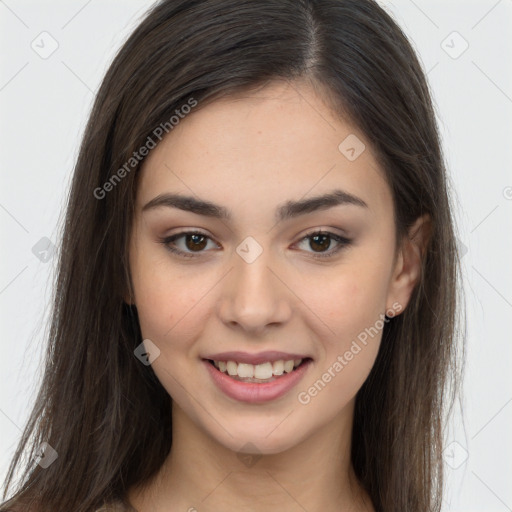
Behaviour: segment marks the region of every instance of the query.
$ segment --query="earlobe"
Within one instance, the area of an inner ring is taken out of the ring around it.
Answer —
[[[431,220],[429,215],[425,214],[417,219],[408,231],[407,235],[403,240],[401,245],[392,277],[389,290],[387,304],[387,309],[391,308],[393,304],[399,303],[402,307],[401,311],[405,310],[414,289],[420,280],[422,271],[423,261],[429,244],[431,233]]]

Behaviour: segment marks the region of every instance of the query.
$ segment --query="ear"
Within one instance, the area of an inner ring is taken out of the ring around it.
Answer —
[[[418,218],[415,222],[409,229],[407,234],[403,239],[397,255],[396,261],[389,287],[386,307],[386,311],[393,310],[398,314],[406,308],[415,287],[421,278],[422,266],[422,262],[427,249],[431,233],[431,221],[430,216],[426,214]],[[397,304],[401,306],[397,309]]]

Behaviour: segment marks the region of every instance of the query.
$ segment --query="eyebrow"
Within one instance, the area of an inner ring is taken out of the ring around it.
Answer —
[[[302,199],[297,201],[288,201],[281,205],[276,209],[275,220],[278,222],[293,218],[320,210],[324,210],[330,208],[341,205],[351,205],[364,208],[368,208],[367,203],[360,198],[347,192],[338,189],[326,194],[306,199]],[[223,206],[217,205],[211,202],[184,195],[166,193],[157,196],[144,205],[142,212],[162,207],[168,207],[175,208],[194,213],[200,215],[230,221],[232,216],[229,210]]]

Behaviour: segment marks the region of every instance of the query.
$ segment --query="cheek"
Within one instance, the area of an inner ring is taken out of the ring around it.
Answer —
[[[196,294],[181,288],[175,283],[165,288],[159,283],[154,284],[146,282],[145,293],[141,296],[137,308],[141,330],[143,337],[152,339],[160,345],[161,350],[175,346],[177,339],[183,340],[193,334],[194,326],[198,325],[198,314],[200,314],[199,299]]]
[[[371,371],[378,353],[384,324],[385,287],[374,281],[370,282],[367,274],[359,279],[356,274],[330,282],[329,287],[331,300],[317,301],[318,311],[323,304],[322,315],[330,331],[321,338],[321,352],[314,375],[302,385],[297,396],[298,403],[309,408],[311,417],[324,417],[326,421],[333,418],[352,401]]]
[[[379,265],[359,257],[358,262],[339,269],[331,274],[330,279],[325,279],[323,287],[309,288],[308,304],[313,312],[329,327],[320,338],[321,342],[321,352],[316,377],[320,380],[318,387],[324,385],[331,390],[321,394],[331,396],[332,403],[343,404],[353,397],[365,380],[373,365],[379,349],[382,332],[385,322],[385,312],[389,275],[389,268],[386,263]]]
[[[132,277],[141,332],[144,339],[149,338],[159,347],[164,360],[168,360],[172,367],[183,363],[188,356],[196,357],[192,353],[194,346],[193,342],[199,335],[211,313],[212,303],[212,295],[221,276],[218,272],[198,269],[193,266],[184,266],[179,268],[170,264],[169,258],[165,255],[157,254],[148,251],[133,258]]]
[[[302,296],[307,298],[308,306],[337,334],[357,333],[355,331],[368,327],[374,323],[385,310],[388,287],[388,279],[389,273],[387,268],[380,268],[362,261],[360,264],[347,266],[330,273],[329,278],[321,278],[321,286],[311,286],[313,282],[309,283]]]
[[[341,376],[335,380],[344,382],[342,386],[349,390],[354,386],[355,391],[363,383],[373,364],[379,348],[384,318],[385,295],[375,285],[372,287],[364,283],[350,281],[342,288],[346,295],[340,296],[338,301],[337,316],[332,319],[330,325],[335,334],[329,336],[325,343],[325,370]]]
[[[168,263],[163,256],[153,254],[148,250],[137,253],[131,260],[132,278],[135,293],[135,297],[141,330],[143,337],[162,342],[168,334],[170,335],[181,318],[186,317],[186,313],[193,307],[195,301],[191,286],[187,286],[186,281],[175,272],[169,272]]]

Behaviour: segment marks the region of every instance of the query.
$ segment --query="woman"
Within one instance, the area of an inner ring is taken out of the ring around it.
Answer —
[[[1,510],[23,511],[168,510],[291,510],[418,511],[440,510],[442,485],[442,425],[456,377],[456,349],[458,260],[444,165],[430,94],[416,55],[396,23],[374,1],[318,0],[166,0],[155,5],[116,56],[98,92],[78,158],[67,208],[44,382],[10,469],[3,498],[26,449],[31,461],[18,488]]]

